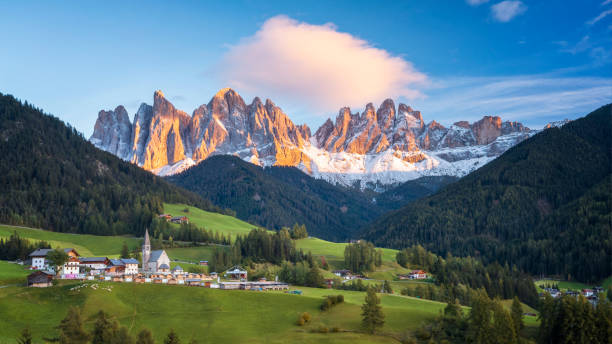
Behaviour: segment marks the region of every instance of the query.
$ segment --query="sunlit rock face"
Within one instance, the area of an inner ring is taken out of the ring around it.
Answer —
[[[486,116],[476,122],[459,121],[447,128],[436,121],[425,122],[421,113],[402,103],[396,107],[393,100],[387,99],[377,108],[371,103],[367,104],[362,112],[353,112],[347,107],[341,108],[334,121],[327,119],[311,137],[311,129],[305,125],[295,125],[285,113],[269,99],[263,101],[257,97],[248,105],[234,89],[221,89],[207,104],[201,105],[189,115],[173,106],[159,90],[154,93],[153,106],[142,103],[131,124],[126,110],[121,106],[112,111],[100,111],[90,141],[98,147],[160,175],[175,174],[215,154],[232,154],[257,165],[266,166],[277,165],[298,167],[307,173],[342,185],[376,188],[380,185],[390,185],[427,175],[447,175],[462,176],[483,165],[535,132],[516,122],[504,122],[498,117]]]

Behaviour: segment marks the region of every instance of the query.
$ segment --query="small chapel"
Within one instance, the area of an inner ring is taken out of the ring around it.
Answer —
[[[170,260],[165,250],[159,250],[151,251],[151,248],[149,235],[148,228],[145,232],[145,239],[142,248],[142,265],[144,273],[161,273],[170,271]]]

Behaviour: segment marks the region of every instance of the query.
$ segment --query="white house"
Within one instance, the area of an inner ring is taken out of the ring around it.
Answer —
[[[70,257],[68,261],[63,265],[62,270],[62,275],[63,275],[68,278],[75,278],[78,276],[80,269],[80,263],[78,258],[76,257]]]
[[[127,259],[121,259],[125,267],[125,275],[134,275],[138,274],[138,264],[139,264],[138,260],[131,258]]]
[[[99,274],[105,270],[110,263],[109,259],[106,257],[81,257],[80,260],[81,266],[91,269],[90,274]]]
[[[48,267],[48,263],[46,259],[47,253],[53,250],[51,249],[38,249],[34,251],[28,256],[32,259],[32,267],[39,270],[46,270]]]

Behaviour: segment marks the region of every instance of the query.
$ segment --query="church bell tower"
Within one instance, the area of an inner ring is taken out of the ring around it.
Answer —
[[[149,238],[148,229],[146,229],[145,234],[144,243],[142,247],[142,263],[143,271],[147,271],[148,269],[147,264],[150,258],[151,250],[150,240]]]

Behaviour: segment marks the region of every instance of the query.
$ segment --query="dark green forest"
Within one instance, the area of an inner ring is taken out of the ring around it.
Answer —
[[[262,168],[232,156],[213,156],[180,174],[168,178],[169,181],[197,193],[223,208],[230,208],[235,211],[238,218],[271,229],[278,229],[291,226],[296,223],[304,224],[311,235],[330,240],[343,240],[350,237],[357,230],[384,212],[381,208],[371,204],[360,192],[342,188],[311,177],[293,167],[278,167]]]
[[[84,233],[101,235],[132,234],[141,235],[150,224],[154,215],[163,211],[163,202],[181,202],[212,211],[221,210],[195,194],[175,186],[132,164],[94,147],[76,130],[55,117],[46,114],[27,103],[23,104],[11,96],[0,94],[0,204],[0,223],[31,226],[59,232]]]
[[[612,274],[612,176],[612,105],[607,105],[582,118],[569,123],[561,128],[550,128],[515,146],[498,158],[455,183],[449,185],[436,194],[413,202],[401,209],[385,215],[363,230],[364,237],[379,246],[401,248],[419,244],[440,255],[471,256],[481,259],[487,264],[497,261],[502,265],[506,263],[533,274],[558,275],[566,279],[589,282],[598,281]]]

